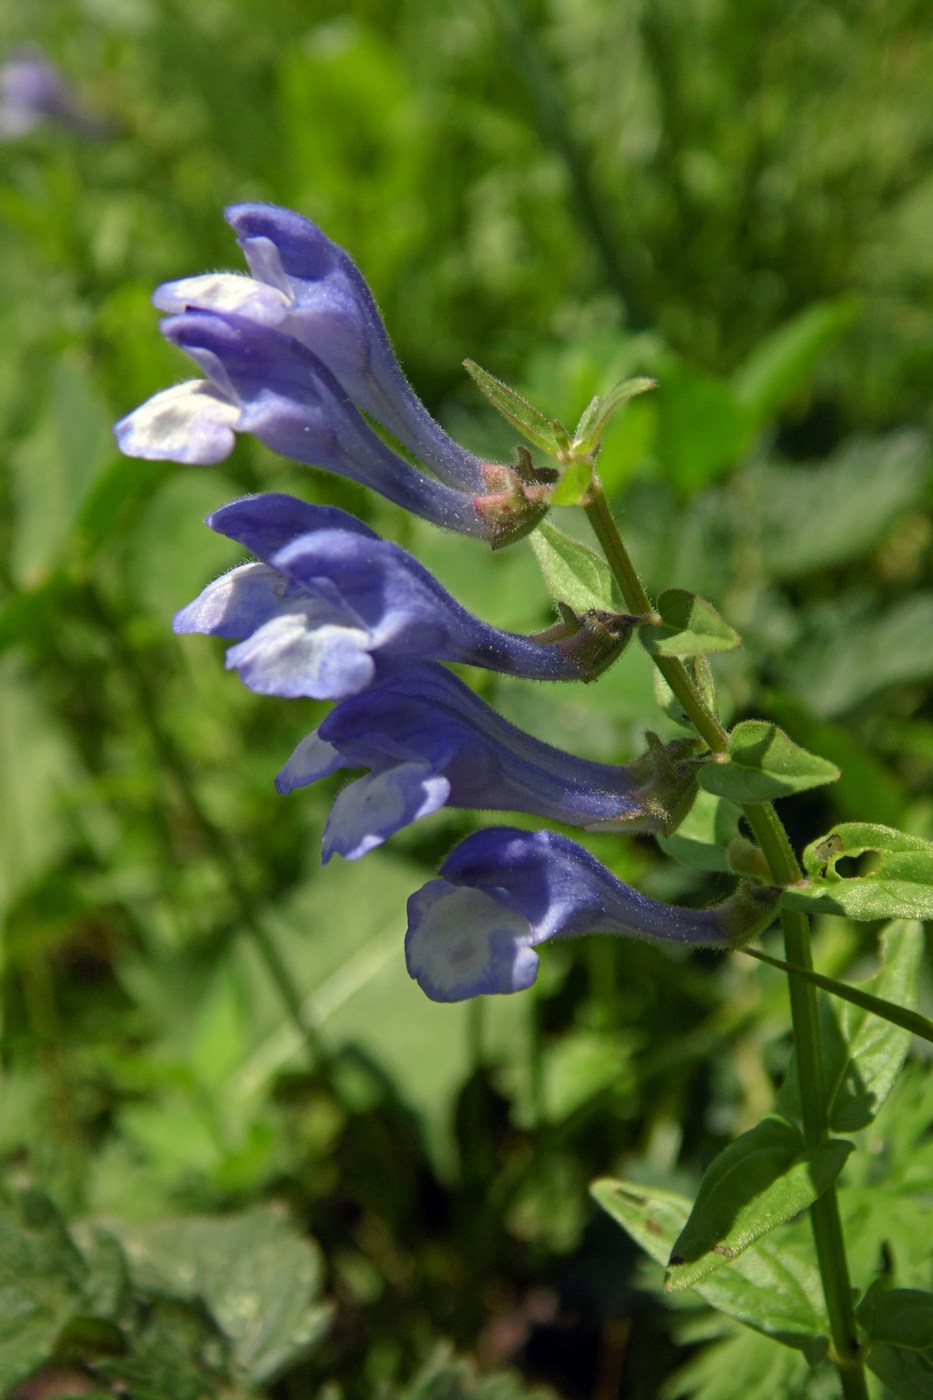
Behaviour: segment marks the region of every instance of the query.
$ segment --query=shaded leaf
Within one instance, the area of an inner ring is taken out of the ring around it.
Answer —
[[[737,835],[742,814],[740,808],[728,801],[701,790],[697,794],[687,815],[672,835],[656,837],[662,850],[683,865],[700,870],[730,872],[731,868],[727,853],[728,846]]]
[[[756,1240],[809,1206],[837,1178],[853,1145],[837,1139],[808,1150],[798,1129],[778,1116],[770,1116],[732,1142],[707,1168],[688,1221],[672,1248],[666,1285],[672,1291],[688,1288],[736,1258]]]
[[[856,1316],[868,1334],[869,1342],[867,1365],[894,1394],[908,1400],[933,1400],[933,1293],[912,1289],[886,1289],[877,1284],[866,1294],[856,1311]]]
[[[728,1270],[721,1270],[697,1282],[693,1290],[711,1306],[781,1341],[809,1352],[824,1335],[826,1321],[819,1275],[808,1257],[787,1246],[784,1235],[780,1244],[772,1237],[760,1240],[736,1259]],[[689,1199],[664,1190],[605,1178],[594,1183],[591,1191],[599,1204],[622,1226],[651,1257],[666,1267],[674,1243],[690,1216],[691,1206]]]

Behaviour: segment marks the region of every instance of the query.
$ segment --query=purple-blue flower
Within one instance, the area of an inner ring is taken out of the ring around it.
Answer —
[[[253,691],[277,696],[340,699],[360,691],[391,670],[418,661],[459,661],[531,679],[572,680],[594,672],[598,647],[605,661],[622,645],[607,627],[561,625],[558,640],[539,640],[494,628],[463,608],[413,556],[395,544],[382,540],[353,516],[335,508],[305,503],[290,496],[270,493],[235,501],[208,517],[211,528],[243,544],[263,562],[245,564],[220,577],[175,616],[175,630],[246,639],[227,652],[227,663]]]
[[[118,423],[115,430],[121,450],[132,456],[209,466],[223,459],[233,450],[236,432],[251,433],[277,453],[324,468],[364,484],[418,516],[455,531],[500,543],[532,527],[544,509],[542,488],[509,479],[505,502],[500,502],[499,478],[511,468],[496,467],[490,484],[496,489],[489,500],[427,477],[384,444],[364,420],[330,371],[315,354],[293,337],[240,315],[212,312],[189,312],[164,321],[162,333],[194,359],[208,378],[184,383],[157,394]]]
[[[624,884],[584,849],[563,835],[544,830],[532,833],[512,828],[490,828],[470,835],[454,849],[442,865],[439,876],[409,898],[406,958],[409,973],[433,1001],[454,1002],[480,995],[523,991],[535,981],[539,961],[536,946],[551,939],[601,932],[682,945],[727,948],[739,945],[768,924],[776,908],[778,891],[745,886],[717,908],[694,910],[658,902]]]
[[[325,830],[323,852],[325,862],[334,852],[355,860],[407,825],[443,807],[527,812],[578,826],[621,818],[635,830],[656,830],[662,823],[652,801],[644,801],[638,780],[628,768],[577,758],[531,737],[502,718],[452,674],[437,664],[412,665],[338,704],[313,733],[301,742],[275,781],[283,794],[342,769],[368,768],[369,774],[352,782],[337,795]]]
[[[0,140],[9,140],[24,135],[38,125],[49,122],[92,136],[107,135],[107,129],[83,111],[70,87],[58,69],[37,50],[23,49],[14,53],[0,68]]]
[[[196,309],[233,313],[290,334],[311,350],[327,367],[355,405],[384,426],[443,482],[474,493],[486,491],[481,461],[452,440],[431,417],[407,381],[396,358],[370,289],[349,255],[304,216],[274,205],[254,203],[231,206],[224,215],[235,231],[252,274],[208,273],[164,284],[155,291],[154,302],[160,310],[174,314]]]

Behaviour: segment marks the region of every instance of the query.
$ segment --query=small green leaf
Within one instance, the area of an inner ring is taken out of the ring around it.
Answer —
[[[741,644],[739,636],[725,621],[711,604],[694,594],[682,589],[669,589],[662,593],[658,601],[657,610],[662,620],[659,624],[644,623],[638,632],[642,643],[651,655],[682,657],[713,651],[729,650]]]
[[[690,1218],[672,1248],[666,1286],[671,1292],[688,1288],[731,1261],[761,1237],[811,1204],[837,1177],[854,1145],[837,1138],[808,1150],[798,1129],[780,1117],[770,1116],[735,1140],[713,1161],[705,1173]]]
[[[796,745],[778,726],[758,719],[738,724],[730,735],[728,763],[708,763],[700,770],[699,781],[705,790],[739,803],[767,801],[835,781],[840,773],[836,766]]]
[[[893,918],[926,919],[933,917],[933,842],[883,826],[865,823],[842,823],[806,848],[803,862],[810,878],[784,892],[784,904],[813,912],[815,907],[825,912],[840,913],[858,921]],[[859,857],[868,852],[878,853],[878,862],[868,874],[846,877],[839,874],[835,866],[841,858]]]
[[[746,408],[758,427],[764,427],[774,416],[806,383],[819,360],[856,318],[860,304],[852,298],[841,299],[819,303],[803,311],[780,327],[754,350],[742,368],[733,378],[733,390],[738,401]]]
[[[855,1312],[868,1335],[869,1341],[867,1365],[894,1394],[908,1400],[933,1400],[933,1293],[912,1289],[885,1289],[877,1284],[869,1290]]]
[[[613,415],[618,408],[632,398],[657,387],[657,381],[651,378],[641,377],[620,381],[607,394],[593,398],[578,423],[573,440],[573,452],[583,455],[588,455],[598,450]]]
[[[531,535],[531,544],[550,593],[556,602],[565,604],[579,614],[592,610],[613,612],[618,610],[619,604],[612,575],[604,559],[589,546],[567,535],[549,521],[542,521]]]
[[[566,450],[569,443],[569,436],[564,428],[554,420],[550,420],[516,391],[469,359],[463,365],[483,394],[501,414],[519,430],[526,439],[552,456]]]
[[[737,834],[742,812],[737,806],[708,792],[698,791],[689,812],[671,836],[658,836],[658,843],[663,851],[681,864],[696,869],[729,873],[731,869],[726,850]]]
[[[791,1345],[810,1351],[827,1328],[819,1275],[809,1258],[790,1249],[783,1234],[779,1245],[774,1237],[762,1239],[735,1260],[729,1269],[716,1272],[695,1285],[695,1292],[714,1308]],[[687,1198],[659,1189],[619,1180],[605,1179],[594,1182],[591,1191],[597,1201],[658,1264],[666,1265],[673,1246],[690,1215],[691,1204]]]

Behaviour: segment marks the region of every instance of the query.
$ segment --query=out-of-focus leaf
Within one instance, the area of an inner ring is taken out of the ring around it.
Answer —
[[[320,1301],[322,1267],[317,1246],[294,1227],[277,1207],[263,1204],[241,1214],[214,1217],[190,1216],[132,1227],[123,1237],[139,1284],[151,1290],[162,1289],[179,1298],[203,1302],[231,1342],[234,1362],[254,1385],[267,1382],[311,1348],[324,1335],[330,1319],[330,1307]]]
[[[766,801],[836,781],[840,773],[835,765],[795,744],[779,727],[766,721],[751,720],[742,722],[733,729],[729,737],[729,761],[722,763],[711,762],[703,766],[699,773],[700,784],[705,790],[738,803]]]
[[[658,416],[656,451],[662,466],[674,483],[684,491],[694,491],[710,483],[738,462],[749,442],[750,422],[748,412],[727,383],[704,371],[678,362],[660,370],[657,398]]]
[[[810,1351],[825,1332],[826,1320],[818,1272],[803,1253],[777,1242],[777,1236],[761,1239],[726,1268],[701,1280],[693,1290],[711,1306],[790,1345]],[[668,1191],[629,1182],[606,1179],[595,1182],[591,1191],[600,1205],[622,1226],[651,1257],[666,1268],[674,1243],[690,1215],[691,1201]]]
[[[856,1310],[856,1316],[870,1337],[866,1363],[894,1394],[906,1400],[933,1400],[933,1293],[912,1289],[887,1289],[877,1283],[866,1295]]]
[[[732,386],[738,401],[746,407],[756,427],[765,427],[808,381],[821,358],[858,316],[861,305],[855,299],[847,297],[819,303],[804,310],[785,323],[758,345],[733,377]]]
[[[78,1295],[87,1277],[86,1265],[69,1237],[60,1216],[49,1201],[37,1193],[28,1193],[8,1203],[0,1203],[0,1390],[5,1394],[49,1358],[58,1334],[73,1313]]]
[[[11,561],[16,579],[24,586],[32,587],[54,569],[87,493],[99,472],[111,461],[116,452],[111,429],[111,416],[86,372],[77,363],[62,358],[52,369],[45,410],[32,436],[17,448],[11,458],[15,521]]]
[[[705,1173],[688,1220],[672,1248],[665,1286],[675,1292],[691,1287],[710,1274],[730,1264],[754,1242],[810,1205],[837,1177],[854,1145],[842,1140],[831,1140],[807,1150],[799,1130],[782,1118],[771,1116],[737,1138],[716,1157]]]

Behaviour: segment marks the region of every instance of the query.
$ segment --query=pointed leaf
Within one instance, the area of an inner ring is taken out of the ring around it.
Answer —
[[[553,456],[566,449],[569,439],[566,431],[549,419],[515,390],[468,358],[463,365],[483,394],[502,415],[517,428],[528,441]]]
[[[837,1139],[808,1150],[798,1129],[783,1119],[770,1116],[735,1140],[713,1161],[705,1173],[691,1214],[672,1251],[666,1285],[671,1292],[690,1287],[737,1257],[756,1240],[810,1205],[837,1177],[854,1145]]]
[[[683,657],[707,652],[728,650],[740,645],[740,637],[708,602],[694,594],[682,589],[669,589],[662,593],[658,601],[657,610],[662,620],[659,624],[643,624],[638,633],[642,642],[651,655]]]
[[[840,776],[837,766],[799,747],[776,725],[761,720],[750,720],[738,724],[730,735],[728,763],[708,763],[700,770],[699,781],[704,789],[739,803],[767,801],[835,781]]]
[[[933,1400],[933,1293],[912,1289],[884,1289],[876,1284],[865,1296],[856,1311],[857,1318],[868,1334],[869,1343],[867,1365],[894,1394],[908,1400]]]
[[[933,919],[933,842],[886,827],[867,823],[843,823],[805,849],[804,862],[809,878],[785,892],[783,898],[785,904],[812,912],[817,908],[824,912],[841,913],[857,921],[892,918]],[[840,858],[859,857],[868,852],[877,853],[878,862],[868,874],[847,877],[839,874],[836,867]]]
[[[613,578],[605,560],[590,547],[566,534],[548,521],[543,521],[531,535],[531,544],[551,596],[559,603],[564,603],[579,614],[592,610],[616,611],[618,607]]]
[[[761,1240],[732,1263],[731,1268],[712,1274],[695,1285],[695,1292],[712,1307],[788,1344],[809,1350],[824,1333],[826,1325],[819,1275],[809,1258],[789,1248],[783,1241],[778,1245],[774,1237]],[[691,1204],[686,1197],[633,1182],[605,1179],[594,1182],[591,1191],[597,1201],[653,1259],[664,1265],[689,1216]]]
[[[598,450],[611,418],[617,409],[630,399],[655,388],[658,381],[645,377],[639,377],[618,382],[606,395],[594,397],[578,423],[574,436],[573,451],[582,455],[588,455]]]
[[[856,318],[859,311],[859,303],[850,297],[817,304],[801,312],[783,325],[756,348],[732,381],[736,398],[749,412],[757,426],[763,427],[806,383],[819,360]]]

